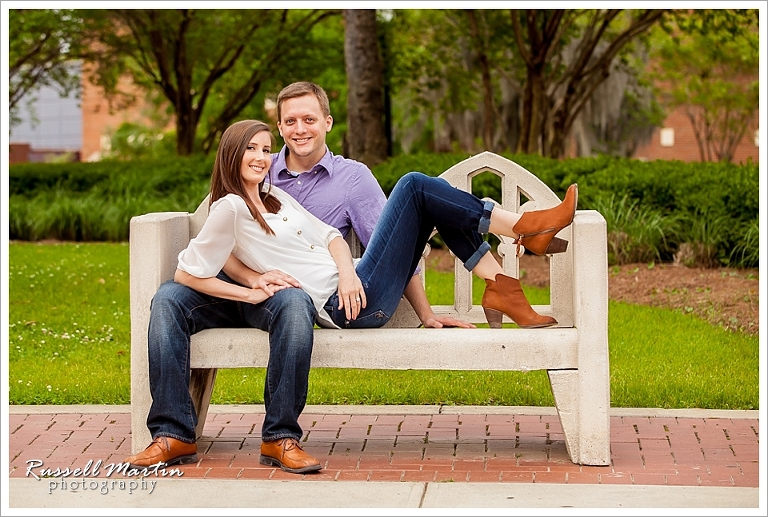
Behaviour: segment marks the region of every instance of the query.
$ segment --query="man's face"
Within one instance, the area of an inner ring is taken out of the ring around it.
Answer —
[[[308,94],[303,96],[284,100],[281,109],[281,120],[277,122],[279,131],[289,149],[290,153],[299,158],[314,158],[316,162],[321,159],[325,152],[326,134],[331,130],[333,121],[331,116],[324,117],[317,99],[313,94]]]

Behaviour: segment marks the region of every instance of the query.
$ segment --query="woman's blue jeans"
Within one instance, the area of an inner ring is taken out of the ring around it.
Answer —
[[[303,290],[296,288],[283,289],[259,305],[232,301],[206,295],[170,280],[160,286],[152,301],[148,336],[149,376],[150,389],[153,400],[147,420],[147,425],[152,437],[167,436],[189,443],[194,443],[197,417],[189,391],[190,375],[190,335],[209,328],[257,328],[268,332],[270,351],[264,390],[266,413],[262,428],[262,440],[269,441],[289,437],[299,440],[303,436],[298,420],[306,401],[316,311],[311,299]],[[223,272],[218,278],[232,282]]]
[[[338,293],[333,294],[324,308],[340,328],[374,328],[382,326],[392,317],[417,266],[424,248],[435,228],[449,249],[463,262],[466,269],[471,271],[486,252],[490,251],[490,245],[480,237],[489,231],[491,213],[495,205],[490,201],[484,201],[469,193],[452,186],[444,179],[411,172],[400,178],[389,196],[369,243],[355,270],[365,289],[367,304],[355,320],[347,320],[344,310],[338,310]]]

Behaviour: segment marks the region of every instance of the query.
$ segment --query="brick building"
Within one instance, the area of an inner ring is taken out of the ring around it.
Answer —
[[[667,116],[662,127],[655,130],[649,142],[639,146],[633,157],[638,159],[647,160],[661,159],[666,160],[679,160],[687,162],[694,162],[701,161],[701,156],[692,125],[682,107],[677,109]],[[744,135],[734,154],[733,163],[746,163],[748,159],[752,159],[755,163],[759,163],[758,130],[747,131]],[[753,126],[757,128],[757,115]]]
[[[95,87],[84,74],[82,84],[81,105],[83,122],[82,131],[82,143],[81,154],[84,161],[95,161],[101,158],[104,152],[109,150],[110,141],[109,134],[115,130],[124,122],[145,123],[146,117],[143,112],[144,108],[140,102],[136,105],[126,109],[120,109],[110,105],[103,95],[99,88]],[[121,90],[137,95],[138,99],[142,98],[139,90],[131,85],[130,81],[122,79],[119,86]]]

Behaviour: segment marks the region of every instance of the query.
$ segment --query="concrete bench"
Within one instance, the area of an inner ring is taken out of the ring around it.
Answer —
[[[592,210],[577,210],[573,223],[558,234],[570,242],[567,251],[550,258],[550,305],[533,307],[539,313],[556,317],[559,326],[542,329],[501,328],[459,329],[417,329],[420,323],[409,303],[404,298],[392,320],[382,329],[348,330],[316,329],[312,367],[410,370],[414,369],[547,371],[570,459],[577,464],[608,465],[610,461],[609,438],[610,385],[607,324],[608,312],[608,288],[606,222],[602,215]],[[151,403],[148,378],[147,333],[151,300],[161,283],[173,277],[179,253],[199,231],[208,213],[207,199],[193,214],[179,212],[151,213],[132,218],[130,228],[131,388],[132,428],[132,451],[141,451],[151,439],[145,423]],[[199,419],[197,435],[201,437],[218,368],[266,367],[269,353],[267,332],[255,329],[209,329],[191,336],[192,379],[190,388]],[[489,171],[502,177],[502,207],[518,211],[554,207],[561,200],[533,174],[513,162],[495,154],[487,152],[468,158],[440,175],[459,189],[470,191],[473,176]],[[434,311],[475,323],[486,323],[481,306],[472,304],[472,275],[456,260],[454,305],[433,307]],[[512,240],[501,237],[498,248],[506,274],[518,277],[519,263]],[[352,238],[353,253],[359,253],[359,244]]]

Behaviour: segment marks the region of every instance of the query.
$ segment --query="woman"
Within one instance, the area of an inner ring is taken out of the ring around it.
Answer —
[[[487,282],[482,304],[491,327],[500,326],[504,313],[523,328],[538,328],[558,324],[554,318],[537,314],[528,303],[517,279],[505,275],[480,234],[489,232],[510,237],[536,254],[557,253],[566,250],[567,242],[553,236],[573,221],[577,200],[577,186],[571,184],[563,202],[555,208],[516,214],[451,186],[445,180],[416,173],[408,173],[400,179],[391,194],[363,257],[355,262],[346,243],[337,230],[314,217],[287,194],[264,183],[270,167],[273,137],[267,125],[258,121],[240,121],[229,127],[222,136],[212,176],[209,216],[199,234],[180,255],[175,280],[201,292],[218,297],[258,304],[273,294],[264,289],[243,287],[223,281],[216,276],[231,253],[255,271],[281,270],[299,281],[300,287],[310,295],[317,311],[317,323],[324,327],[347,328],[370,328],[382,326],[392,317],[434,227],[467,269]],[[272,291],[286,286],[273,286]]]

